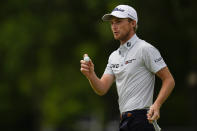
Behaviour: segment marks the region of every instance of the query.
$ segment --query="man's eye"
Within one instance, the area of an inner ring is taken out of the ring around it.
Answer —
[[[116,21],[116,23],[120,23],[122,21]]]

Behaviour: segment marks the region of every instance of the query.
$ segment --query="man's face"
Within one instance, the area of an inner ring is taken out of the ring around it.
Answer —
[[[134,24],[131,23],[135,21],[129,21],[128,18],[119,18],[113,17],[110,22],[111,22],[111,28],[115,39],[118,40],[125,42],[130,38],[131,32],[134,33],[134,28],[133,30]]]

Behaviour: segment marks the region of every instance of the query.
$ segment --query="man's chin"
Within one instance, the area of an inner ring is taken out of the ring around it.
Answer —
[[[115,40],[119,40],[119,37],[115,36],[114,37]]]

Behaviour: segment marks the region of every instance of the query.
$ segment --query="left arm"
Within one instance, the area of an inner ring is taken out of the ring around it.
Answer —
[[[162,81],[162,86],[160,90],[159,94],[153,105],[151,106],[149,111],[147,115],[148,120],[151,122],[155,120],[159,119],[160,115],[160,108],[165,101],[171,93],[175,85],[175,82],[173,77],[167,67],[166,67],[162,69],[157,72],[156,74]]]

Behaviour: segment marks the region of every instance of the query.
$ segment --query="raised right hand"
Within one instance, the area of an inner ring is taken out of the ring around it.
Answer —
[[[90,61],[87,62],[87,61],[82,60],[80,61],[81,65],[81,69],[80,70],[83,74],[84,75],[89,79],[93,76],[95,72],[94,71],[94,65],[92,61],[91,62],[91,58]],[[84,57],[89,55],[85,54],[84,53]]]

